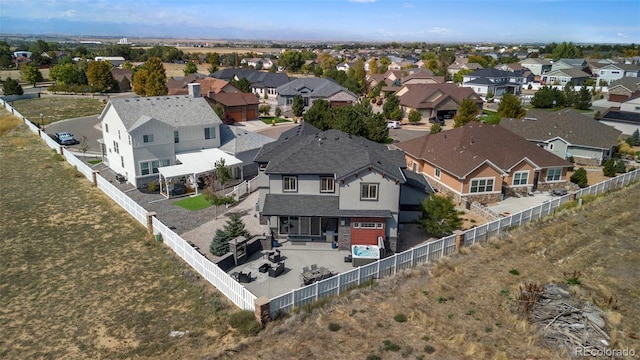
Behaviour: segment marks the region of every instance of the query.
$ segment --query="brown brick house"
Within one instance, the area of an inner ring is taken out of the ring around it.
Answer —
[[[451,195],[457,203],[471,202],[475,201],[485,204],[499,202],[504,195],[525,194],[538,190],[543,191],[567,187],[567,172],[572,164],[498,125],[490,125],[473,122],[462,127],[434,134],[430,134],[394,145],[404,151],[408,169],[425,175],[433,188],[440,192]]]

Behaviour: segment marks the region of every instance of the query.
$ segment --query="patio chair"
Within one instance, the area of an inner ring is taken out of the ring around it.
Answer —
[[[309,267],[308,266],[304,266],[302,270],[303,273],[305,273],[309,271]]]
[[[277,263],[281,261],[281,257],[280,250],[275,250],[275,253],[269,255],[268,257],[269,261],[274,262],[272,263]]]
[[[238,273],[238,282],[243,283],[249,283],[251,280],[251,272],[245,273],[242,272]]]
[[[317,264],[312,264],[310,268],[312,271],[317,269],[317,267],[318,269]]]

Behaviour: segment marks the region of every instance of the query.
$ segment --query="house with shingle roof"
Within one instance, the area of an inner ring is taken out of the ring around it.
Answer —
[[[217,103],[223,106],[225,117],[230,117],[236,122],[240,122],[253,120],[257,120],[259,117],[258,109],[259,101],[253,93],[241,93],[243,92],[231,93],[220,92],[216,94],[210,94],[207,99],[213,109]]]
[[[582,70],[584,69],[589,65],[585,59],[575,59],[563,58],[552,63],[551,71],[559,70],[564,69],[575,69]]]
[[[459,204],[475,202],[487,204],[501,201],[504,195],[527,194],[537,190],[542,191],[565,188],[567,184],[567,170],[572,167],[571,163],[541,148],[501,126],[472,122],[464,126],[434,134],[430,134],[395,144],[397,148],[404,150],[408,168],[417,173],[424,175],[435,190],[451,196]]]
[[[256,94],[263,98],[266,93],[268,97],[272,98],[277,96],[277,88],[282,85],[287,83],[293,80],[284,72],[278,72],[274,73],[250,69],[234,68],[228,68],[219,70],[209,76],[227,81],[245,79],[249,81],[252,93]]]
[[[597,76],[599,81],[603,81],[607,84],[610,84],[615,81],[627,77],[631,77],[640,80],[640,65],[634,64],[610,64],[597,69]]]
[[[518,95],[522,92],[522,86],[524,81],[523,77],[511,71],[505,71],[492,68],[485,69],[480,69],[464,76],[463,79],[462,87],[467,87],[472,89],[478,94],[485,96],[490,92],[495,96],[501,96],[507,93],[511,94]]]
[[[461,62],[457,61],[447,67],[447,71],[450,76],[454,75],[461,70],[476,70],[483,69],[483,66],[477,63]],[[466,58],[463,60],[467,60]]]
[[[640,130],[640,92],[637,93],[621,103],[619,107],[611,107],[603,113],[599,120],[602,123],[613,127],[619,130],[624,134],[628,135],[632,135],[635,131]]]
[[[609,95],[609,101],[618,102],[622,102],[636,96],[638,94],[640,94],[640,78],[632,77],[625,77],[611,83],[608,87]]]
[[[405,113],[409,113],[412,109],[420,112],[423,118],[427,119],[435,117],[440,118],[453,118],[463,99],[469,99],[475,102],[480,110],[484,101],[471,88],[459,87],[457,85],[448,83],[442,84],[431,83],[433,84],[404,84],[401,89],[394,94],[398,97]]]
[[[314,101],[320,99],[329,101],[332,107],[337,106],[342,106],[355,103],[357,100],[357,95],[330,79],[324,78],[299,78],[278,87],[277,90],[277,104],[285,111],[292,109],[293,100],[296,95],[301,95],[306,109],[312,105]]]
[[[533,109],[528,111],[524,118],[520,119],[503,118],[500,123],[501,126],[564,159],[573,158],[576,164],[585,165],[600,165],[612,156],[617,146],[621,131],[600,122],[590,117],[581,114],[571,109],[566,109],[554,112]]]
[[[242,164],[239,160],[219,149],[221,145],[220,132],[221,121],[206,100],[199,96],[198,84],[190,84],[191,94],[187,96],[170,96],[131,98],[111,98],[99,116],[102,129],[101,149],[103,162],[111,168],[115,173],[120,174],[131,184],[139,188],[143,188],[153,181],[162,182],[163,169],[170,169],[163,174],[167,184],[170,178],[184,178],[185,182],[195,183],[198,175],[212,170],[216,161],[224,157],[228,166]],[[198,157],[208,159],[207,165],[189,164],[180,159],[193,159],[195,153],[200,153]]]
[[[552,64],[548,60],[541,58],[528,58],[521,61],[520,60],[520,64],[524,67],[528,69],[533,73],[534,77],[534,81],[540,81],[543,74],[551,70]]]
[[[580,86],[587,80],[592,76],[578,68],[563,68],[565,69],[553,70],[544,74],[541,79],[541,85],[565,85],[570,82],[574,84],[574,86]]]
[[[259,202],[258,207],[261,217],[266,219],[272,232],[276,237],[293,241],[321,241],[336,237],[340,249],[351,249],[351,245],[377,245],[382,241],[387,249],[396,251],[398,241],[398,226],[401,221],[413,221],[420,213],[415,209],[433,191],[423,176],[406,176],[406,165],[403,152],[372,141],[336,130],[321,131],[305,122],[283,133],[276,142],[265,144],[253,160],[259,165]]]

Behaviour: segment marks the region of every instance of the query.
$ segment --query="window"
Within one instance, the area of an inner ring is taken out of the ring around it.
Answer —
[[[105,132],[108,133],[109,132],[109,128],[107,123],[105,123]]]
[[[332,193],[335,191],[334,180],[332,177],[321,177],[320,180],[321,185],[320,192],[323,193]]]
[[[471,186],[470,191],[471,193],[475,193],[492,192],[493,190],[494,179],[492,178],[487,178],[485,179],[473,179],[471,182]]]
[[[441,170],[437,167],[436,166],[434,173],[435,177],[439,179],[441,175]]]
[[[179,143],[179,131],[174,131],[174,143],[177,143],[175,144]]]
[[[169,166],[170,164],[170,160],[166,159],[162,159],[164,160],[157,160],[146,162],[141,162],[140,165],[141,175],[157,174],[159,172],[158,168],[161,167]]]
[[[291,97],[287,97],[286,100],[286,105],[292,105],[293,103],[293,98]]]
[[[150,143],[154,141],[154,138],[152,134],[150,135],[143,135],[143,142],[146,143]]]
[[[514,173],[513,181],[513,185],[527,185],[528,183],[528,171],[521,171],[523,172],[518,172]]]
[[[118,142],[114,140],[113,144],[114,146],[114,152],[119,154],[119,147]]]
[[[205,135],[205,139],[215,139],[216,137],[215,127],[204,128]]]
[[[120,141],[121,139],[121,133],[119,129],[118,131],[118,137]]]
[[[554,149],[554,145],[553,143],[549,143],[548,146],[548,150],[552,150]]]
[[[551,168],[547,170],[547,176],[546,180],[547,182],[554,181],[559,181],[562,173],[562,169],[560,168]]]
[[[124,164],[124,158],[121,154],[121,165],[123,169],[125,165]]]
[[[283,191],[286,192],[296,192],[297,190],[297,177],[295,176],[283,176]]]
[[[385,228],[383,223],[363,222],[354,222],[353,225],[354,228],[367,229],[381,229]]]
[[[377,200],[378,196],[378,184],[366,183],[362,183],[361,186],[361,200]]]

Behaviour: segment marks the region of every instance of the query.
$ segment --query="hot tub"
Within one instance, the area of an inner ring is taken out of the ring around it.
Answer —
[[[376,261],[380,258],[380,247],[373,245],[353,245],[351,250],[352,254],[352,263],[354,267],[364,265]]]

